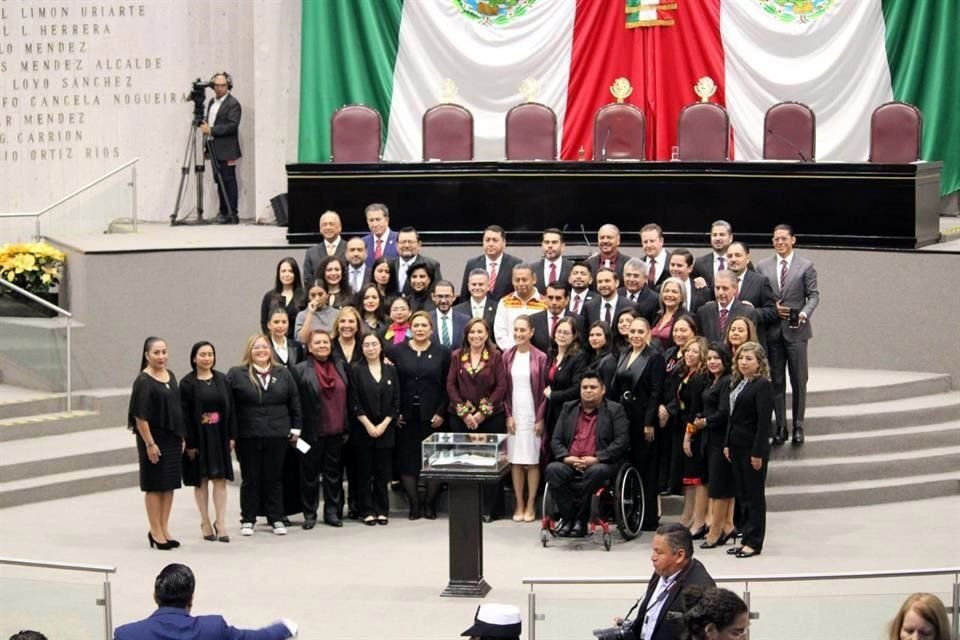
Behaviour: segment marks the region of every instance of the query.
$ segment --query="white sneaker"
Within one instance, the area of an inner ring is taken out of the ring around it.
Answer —
[[[282,521],[278,521],[273,523],[273,533],[276,535],[287,535],[287,530]]]
[[[254,523],[248,522],[242,522],[241,525],[240,534],[243,536],[252,536],[254,533]]]

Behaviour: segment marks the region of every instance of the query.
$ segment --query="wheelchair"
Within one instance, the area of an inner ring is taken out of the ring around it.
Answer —
[[[599,531],[605,550],[610,551],[612,544],[611,523],[615,525],[621,536],[626,542],[641,535],[641,526],[646,508],[641,474],[630,462],[621,464],[614,479],[589,496],[574,496],[580,505],[585,498],[590,500],[590,513],[587,528],[587,538]],[[543,547],[547,547],[549,541],[553,538],[558,538],[557,530],[559,526],[560,517],[551,495],[549,483],[545,484],[542,502],[542,517],[540,539]]]

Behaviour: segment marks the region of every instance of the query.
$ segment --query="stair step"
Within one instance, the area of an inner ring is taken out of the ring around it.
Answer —
[[[952,391],[933,395],[850,405],[838,405],[807,408],[804,427],[808,436],[821,434],[840,433],[875,430],[900,427],[904,425],[927,425],[956,420],[960,414],[960,391]]]
[[[942,393],[951,390],[951,376],[947,374],[935,374],[931,373],[831,368],[811,368],[807,389],[807,408],[837,405],[858,404],[885,401]],[[788,375],[787,382],[788,408],[790,405],[790,388]]]
[[[876,480],[844,482],[832,484],[799,485],[779,487],[769,487],[766,492],[768,511],[783,511],[846,507],[898,502],[960,494],[960,469],[948,472],[905,477],[890,477]]]
[[[937,448],[855,456],[786,460],[774,460],[769,469],[767,479],[768,487],[795,486],[807,484],[812,480],[828,478],[835,483],[917,475],[928,475],[932,473],[944,473],[960,469],[960,446]]]
[[[807,435],[804,446],[785,445],[771,449],[771,461],[868,455],[945,447],[960,446],[960,420],[942,423],[842,433],[831,433],[823,435]]]
[[[122,462],[131,463],[137,460],[133,435],[123,427],[117,426],[103,429],[24,439],[0,443],[0,483],[90,468],[108,467]]]
[[[0,483],[0,509],[21,505],[139,486],[139,473],[138,464],[134,463],[59,473],[38,477]]]
[[[9,385],[0,385],[0,421],[12,418],[51,413],[66,411],[66,394],[37,391]],[[78,391],[73,392],[73,409],[98,411],[108,416],[116,416],[116,423],[125,422],[130,392],[129,388],[106,388]]]

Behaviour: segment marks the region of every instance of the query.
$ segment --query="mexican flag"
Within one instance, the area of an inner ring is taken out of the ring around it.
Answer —
[[[960,21],[960,2],[936,0],[303,0],[299,161],[320,163],[329,159],[329,117],[343,104],[363,103],[377,109],[385,120],[384,160],[420,161],[422,113],[445,99],[463,105],[475,115],[475,159],[495,160],[504,158],[504,117],[509,108],[531,97],[555,110],[560,128],[559,151],[563,159],[591,158],[593,116],[598,108],[614,100],[608,89],[618,77],[628,78],[633,90],[627,101],[644,109],[648,124],[648,158],[666,160],[676,140],[676,120],[682,107],[699,99],[693,88],[701,77],[710,77],[718,88],[710,100],[727,106],[733,129],[733,153],[738,160],[760,158],[764,112],[777,101],[794,100],[810,105],[817,117],[817,161],[864,161],[868,155],[870,114],[878,105],[893,99],[913,103],[924,113],[922,159],[945,161],[941,189],[944,194],[960,189],[960,127],[949,116],[960,102],[960,53],[954,33]]]

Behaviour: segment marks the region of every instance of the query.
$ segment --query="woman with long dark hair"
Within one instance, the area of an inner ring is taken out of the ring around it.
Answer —
[[[400,385],[397,370],[392,364],[384,362],[382,344],[376,335],[368,334],[362,338],[361,347],[363,359],[352,366],[350,370],[351,405],[354,418],[351,441],[355,451],[357,463],[357,476],[356,485],[359,514],[366,525],[388,525],[389,499],[387,486],[391,477],[391,457],[395,443],[396,423],[400,413]]]
[[[659,424],[661,428],[659,486],[663,495],[671,494],[682,495],[683,452],[682,448],[685,426],[681,421],[677,393],[683,374],[683,349],[689,341],[697,336],[698,328],[695,320],[687,313],[674,318],[671,322],[672,332],[671,346],[667,347],[664,353],[666,376],[661,404],[658,410]]]
[[[359,310],[362,321],[361,327],[363,331],[375,333],[379,332],[385,323],[385,319],[384,298],[376,284],[370,283],[361,289],[359,296]]]
[[[620,310],[615,316],[613,322],[613,339],[612,352],[618,355],[622,353],[630,348],[629,339],[629,329],[632,322],[639,314],[632,308],[628,307]]]
[[[328,296],[328,306],[338,309],[347,306],[355,305],[355,297],[347,276],[347,264],[343,258],[336,256],[327,256],[317,265],[316,278],[321,280],[325,283]]]
[[[255,334],[248,339],[240,366],[232,367],[227,374],[236,411],[237,433],[236,449],[242,476],[240,493],[241,509],[241,535],[251,537],[261,504],[275,535],[285,535],[282,471],[287,448],[294,442],[302,427],[300,402],[296,384],[291,372],[273,359],[269,338],[262,334]]]
[[[432,298],[434,282],[434,272],[427,264],[418,262],[409,268],[407,275],[407,289],[404,293],[404,297],[408,300],[412,312],[421,311],[432,311],[436,308]]]
[[[682,640],[731,640],[745,637],[749,626],[749,609],[745,602],[736,594],[729,590],[713,587],[705,589],[695,586],[685,588],[681,595],[684,605]]]
[[[596,371],[608,389],[611,385],[619,356],[613,352],[613,338],[609,327],[603,320],[597,320],[589,327],[586,342],[587,363],[592,370]]]
[[[299,343],[289,337],[290,331],[290,320],[285,309],[278,307],[274,307],[270,310],[267,326],[273,357],[282,365],[291,367],[302,359]]]
[[[730,548],[727,552],[741,559],[760,555],[764,544],[766,518],[765,485],[770,449],[769,434],[774,395],[765,350],[756,342],[747,342],[740,347],[736,355],[730,386],[730,417],[725,443],[724,454],[731,463],[738,504],[741,510],[742,546]]]
[[[288,256],[281,259],[277,265],[274,286],[264,294],[261,304],[260,315],[261,333],[269,334],[268,324],[270,317],[270,311],[275,307],[281,307],[286,311],[288,318],[288,337],[293,338],[293,327],[298,313],[306,305],[306,296],[299,266],[295,258]],[[312,279],[312,276],[308,275],[308,279]]]
[[[708,502],[708,479],[703,447],[703,438],[695,424],[696,420],[703,415],[703,393],[708,383],[706,363],[708,344],[705,338],[700,337],[689,340],[683,350],[683,370],[676,394],[678,409],[679,424],[684,430],[682,445],[684,456],[682,470],[682,482],[684,493],[683,511],[679,521],[690,529],[694,540],[703,539],[707,533],[706,521]]]
[[[573,318],[565,317],[560,319],[554,332],[546,366],[546,386],[543,393],[547,400],[547,406],[545,426],[545,436],[542,449],[548,458],[552,457],[549,444],[557,420],[564,403],[579,398],[580,380],[587,371],[589,363],[587,355],[580,346],[577,324]]]
[[[216,370],[216,354],[214,345],[207,340],[193,344],[190,355],[191,372],[184,376],[179,385],[181,406],[186,428],[186,447],[183,463],[183,480],[185,485],[194,487],[194,495],[201,518],[202,537],[208,541],[230,542],[226,524],[227,481],[234,481],[232,456],[237,436],[237,429],[230,388],[226,375]],[[209,517],[210,489],[211,485],[216,519],[211,525]],[[278,308],[276,312],[286,320],[286,313]]]
[[[173,373],[167,369],[168,355],[167,344],[162,338],[148,337],[143,346],[139,373],[133,384],[128,413],[128,428],[135,433],[140,473],[140,488],[145,494],[145,505],[149,523],[148,540],[150,546],[162,550],[179,547],[180,543],[170,535],[169,520],[175,490],[181,487],[181,456],[184,449],[184,428],[177,381]]]
[[[385,256],[375,259],[371,266],[372,282],[378,289],[384,300],[390,300],[399,295],[398,280],[395,268],[392,261],[387,256]]]

